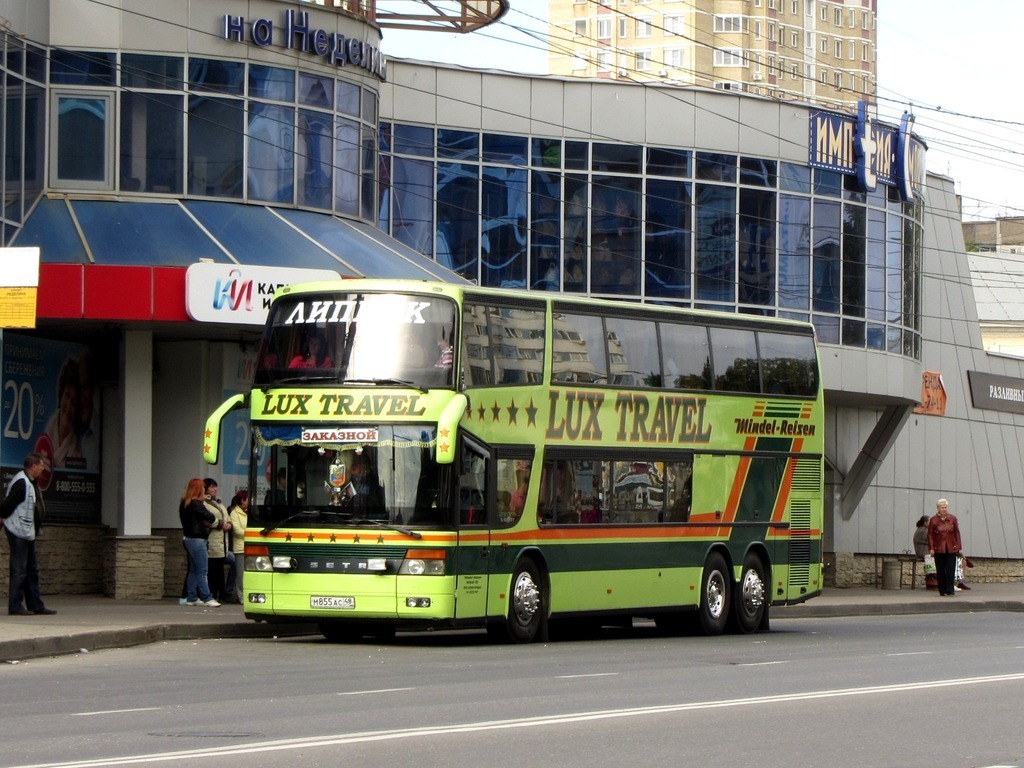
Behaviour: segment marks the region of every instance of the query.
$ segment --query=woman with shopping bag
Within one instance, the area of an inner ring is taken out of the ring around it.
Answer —
[[[955,571],[957,557],[962,554],[962,543],[957,518],[948,512],[948,501],[940,498],[937,502],[937,513],[928,521],[929,554],[934,555],[938,581],[938,589],[940,596],[953,596],[955,592]]]
[[[922,561],[926,588],[934,590],[938,588],[938,583],[934,558],[929,552],[928,533],[928,523],[929,519],[927,515],[922,515],[917,522],[913,537],[914,552],[917,558]]]

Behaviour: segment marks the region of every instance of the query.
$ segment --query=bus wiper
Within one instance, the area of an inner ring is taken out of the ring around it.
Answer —
[[[261,387],[262,391],[267,392],[270,388],[284,384],[303,383],[323,381],[328,381],[335,382],[338,376],[333,375],[309,375],[295,376],[280,378],[266,384]]]
[[[341,384],[371,384],[377,386],[393,386],[416,389],[423,394],[429,393],[429,389],[408,380],[396,378],[374,378],[370,379],[345,379]]]
[[[320,513],[316,510],[306,509],[289,515],[282,519],[268,525],[260,531],[260,535],[265,537],[272,531],[297,518],[303,516],[315,516]]]
[[[396,531],[415,539],[421,539],[422,535],[418,532],[410,530],[406,528],[377,520],[362,518],[356,518],[350,522],[355,525],[367,525],[386,529]]]

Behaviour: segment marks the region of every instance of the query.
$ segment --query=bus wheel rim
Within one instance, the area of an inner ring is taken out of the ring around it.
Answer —
[[[722,575],[716,572],[709,576],[706,593],[708,611],[711,616],[718,618],[722,616],[725,608],[725,587]]]
[[[518,622],[524,626],[529,624],[539,607],[540,603],[540,594],[536,584],[529,573],[523,572],[518,575],[514,587],[512,599],[513,610]]]
[[[750,569],[746,574],[743,581],[741,594],[743,603],[748,613],[752,615],[758,611],[764,603],[765,597],[765,585],[757,571]]]

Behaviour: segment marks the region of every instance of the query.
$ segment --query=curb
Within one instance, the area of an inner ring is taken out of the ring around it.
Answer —
[[[0,662],[15,662],[36,658],[64,655],[108,649],[131,647],[169,641],[197,639],[236,639],[240,638],[269,639],[318,634],[317,626],[310,624],[257,624],[227,623],[223,624],[189,625],[185,624],[164,624],[12,640],[0,642]]]

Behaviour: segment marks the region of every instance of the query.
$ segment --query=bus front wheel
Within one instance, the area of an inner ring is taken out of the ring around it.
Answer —
[[[698,610],[701,629],[706,635],[713,636],[720,635],[725,629],[728,620],[731,600],[731,581],[725,559],[719,553],[712,553],[706,561],[702,576],[700,605]]]
[[[753,633],[762,625],[768,610],[768,590],[765,568],[760,557],[755,554],[748,554],[744,561],[739,583],[736,586],[735,598],[733,602],[733,611],[736,627],[742,633]]]
[[[528,643],[536,639],[545,621],[546,604],[543,584],[538,566],[531,559],[523,559],[517,565],[512,578],[506,622],[506,634],[511,642]]]

